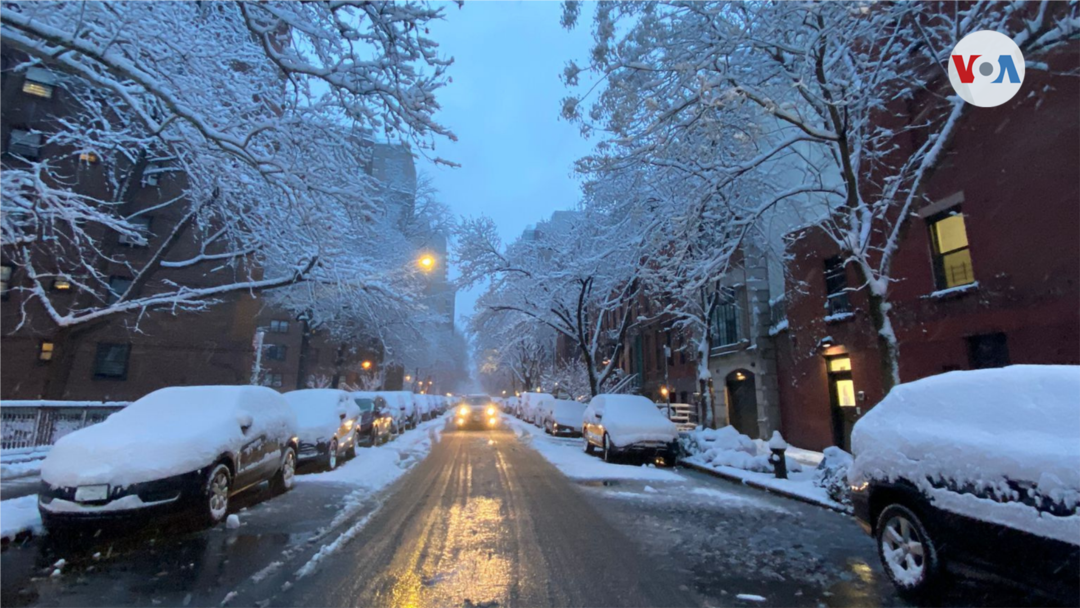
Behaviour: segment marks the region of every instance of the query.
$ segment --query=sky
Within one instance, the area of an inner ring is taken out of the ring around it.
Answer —
[[[504,243],[514,239],[529,225],[549,217],[553,211],[573,207],[579,199],[579,182],[571,175],[573,161],[588,153],[591,145],[579,135],[578,128],[560,118],[561,99],[570,93],[558,78],[567,60],[585,58],[591,45],[588,24],[567,32],[560,24],[561,2],[466,2],[462,9],[451,3],[445,6],[445,21],[430,25],[430,37],[439,43],[442,54],[455,58],[448,73],[454,81],[436,94],[442,109],[435,117],[454,132],[459,142],[440,142],[435,153],[462,166],[448,169],[421,158],[417,168],[432,176],[443,200],[457,216],[490,216],[498,226]],[[471,313],[482,286],[457,295],[457,317]]]

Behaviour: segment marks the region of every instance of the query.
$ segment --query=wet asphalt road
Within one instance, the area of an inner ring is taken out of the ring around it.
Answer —
[[[855,606],[904,605],[882,575],[872,543],[847,516],[688,471],[679,471],[674,482],[571,481],[527,445],[534,440],[578,445],[574,440],[519,436],[506,430],[489,433],[445,433],[430,455],[386,491],[358,499],[351,485],[300,480],[296,490],[272,499],[264,488],[232,501],[244,524],[238,529],[192,529],[177,523],[70,544],[43,538],[5,550],[0,558],[0,604],[7,606],[404,606]],[[1006,588],[960,585],[941,598],[941,605],[1038,605],[1042,601]],[[59,558],[67,560],[61,577],[48,576]]]

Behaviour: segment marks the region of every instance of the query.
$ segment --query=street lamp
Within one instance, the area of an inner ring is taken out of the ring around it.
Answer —
[[[373,364],[370,360],[365,360],[361,362],[361,367],[365,370],[370,370]]]
[[[436,260],[434,256],[430,254],[424,254],[417,260],[417,264],[423,272],[429,272],[434,269],[436,264]]]

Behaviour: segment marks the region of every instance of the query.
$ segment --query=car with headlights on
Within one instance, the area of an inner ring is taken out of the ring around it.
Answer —
[[[621,456],[631,454],[647,457],[662,458],[666,464],[674,464],[678,454],[678,428],[661,413],[653,402],[643,396],[619,394],[601,394],[592,398],[583,415],[584,452],[591,454],[599,447],[604,461],[612,462]]]
[[[488,395],[471,395],[465,397],[457,407],[454,415],[456,429],[487,429],[494,428],[499,425],[500,410],[496,403]]]
[[[38,505],[45,528],[55,532],[71,526],[118,519],[150,518],[175,513],[191,515],[213,525],[226,518],[231,496],[268,480],[275,494],[293,487],[298,448],[297,419],[285,398],[271,388],[259,386],[192,386],[160,389],[144,396],[100,423],[73,432],[59,439],[42,463]]]
[[[302,389],[285,393],[284,397],[289,404],[297,418],[299,443],[298,458],[301,463],[314,462],[326,470],[335,470],[342,459],[354,457],[361,441],[366,438],[360,426],[362,411],[349,393],[336,389]]]

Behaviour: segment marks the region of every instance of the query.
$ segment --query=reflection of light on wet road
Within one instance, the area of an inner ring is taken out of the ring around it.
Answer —
[[[850,565],[852,572],[861,580],[865,583],[870,584],[874,582],[873,572],[869,565],[862,561],[852,561]]]
[[[466,456],[450,484],[455,487],[453,503],[431,510],[427,516],[421,537],[426,541],[397,551],[389,570],[394,573],[395,580],[389,595],[390,605],[411,608],[491,603],[506,604],[513,583],[511,561],[504,553],[509,532],[503,501],[500,497],[487,496],[473,476],[472,464]]]

